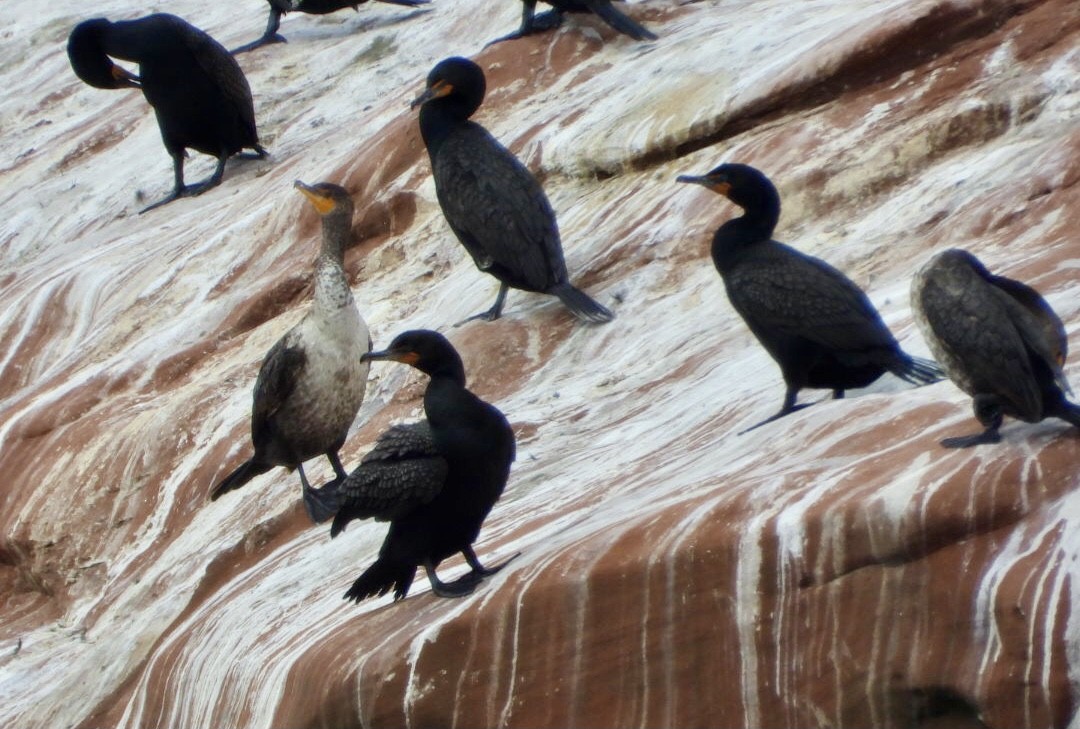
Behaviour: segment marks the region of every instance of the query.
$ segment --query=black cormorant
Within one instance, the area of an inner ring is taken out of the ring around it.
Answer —
[[[459,355],[447,339],[434,331],[418,330],[400,333],[386,350],[365,355],[365,360],[391,360],[409,364],[430,376],[424,398],[425,420],[414,424],[394,426],[380,436],[374,448],[338,488],[342,504],[333,522],[331,536],[338,535],[352,519],[371,518],[391,523],[377,560],[356,580],[344,597],[356,601],[393,591],[395,600],[406,597],[418,567],[424,567],[435,594],[449,598],[469,594],[483,577],[496,573],[506,562],[492,568],[482,567],[472,547],[489,512],[504,490],[515,453],[515,436],[504,414],[466,389],[464,368]],[[443,583],[436,574],[439,563],[460,551],[472,570],[455,582]]]
[[[324,454],[332,464],[339,481],[347,475],[337,456],[363,400],[369,365],[362,357],[372,349],[368,329],[355,304],[343,266],[344,251],[349,241],[353,202],[347,191],[337,185],[322,183],[310,186],[298,181],[294,184],[311,202],[322,217],[322,246],[315,264],[314,300],[310,311],[270,349],[263,362],[255,384],[251,428],[255,454],[212,489],[211,500],[242,486],[252,478],[278,465],[299,470],[305,505],[314,522],[326,521],[338,508],[334,489],[313,489],[308,482],[301,463]]]
[[[173,15],[155,14],[140,19],[114,22],[101,18],[84,21],[75,27],[69,37],[67,50],[73,70],[86,83],[97,88],[112,89],[139,86],[156,114],[164,145],[174,162],[174,188],[172,194],[140,211],[147,211],[181,197],[197,195],[221,183],[226,159],[246,148],[253,149],[260,159],[267,154],[258,141],[250,87],[239,65],[226,49],[206,33]],[[217,166],[210,178],[193,185],[184,185],[183,174],[185,149],[192,149],[218,158]],[[110,57],[139,63],[139,73],[136,77],[115,65]]]
[[[636,40],[657,40],[657,36],[615,8],[610,0],[543,0],[546,4],[551,5],[553,9],[539,15],[535,15],[536,0],[523,0],[523,11],[522,22],[519,30],[497,39],[493,43],[519,38],[527,35],[550,30],[559,26],[562,22],[564,13],[591,13],[597,15],[613,29]]]
[[[316,15],[324,15],[348,8],[358,11],[358,6],[368,1],[366,0],[267,0],[270,7],[270,13],[264,35],[257,40],[233,50],[234,54],[246,52],[267,44],[288,42],[278,32],[281,16],[291,12],[297,12]],[[427,4],[431,0],[379,0],[389,4],[411,7]]]
[[[468,59],[455,57],[440,61],[428,75],[426,91],[413,101],[412,106],[422,105],[419,115],[421,132],[430,157],[437,196],[448,223],[479,269],[492,275],[502,283],[492,309],[471,318],[497,319],[501,314],[508,288],[556,295],[580,319],[598,323],[610,321],[614,314],[569,283],[555,214],[539,183],[524,165],[481,126],[469,120],[484,98],[487,83],[480,67]]]
[[[1068,352],[1064,325],[1046,301],[1033,289],[1018,281],[991,274],[974,255],[959,249],[949,249],[933,257],[918,273],[912,283],[911,304],[925,339],[951,380],[973,398],[974,415],[986,429],[977,435],[944,438],[941,443],[944,447],[959,448],[1000,441],[999,429],[1005,415],[1033,423],[1048,417],[1058,417],[1080,428],[1080,407],[1066,399],[1069,388],[1062,370]]]
[[[711,253],[732,305],[780,367],[787,387],[781,411],[746,430],[752,429],[806,406],[795,404],[800,388],[831,388],[836,399],[842,397],[846,389],[868,386],[886,371],[917,385],[933,383],[944,376],[936,363],[904,353],[863,291],[842,273],[820,259],[804,254],[771,238],[780,214],[780,195],[767,177],[755,168],[742,164],[723,164],[703,176],[680,176],[677,181],[698,184],[726,197],[745,211],[743,216],[725,222],[714,234]]]

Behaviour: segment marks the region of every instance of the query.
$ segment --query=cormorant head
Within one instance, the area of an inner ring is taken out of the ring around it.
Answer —
[[[112,26],[111,22],[104,18],[97,18],[82,22],[75,27],[69,36],[67,50],[71,65],[77,76],[87,84],[96,88],[111,89],[140,86],[138,77],[114,63],[105,52],[102,39]]]
[[[682,175],[677,178],[678,182],[699,184],[727,198],[750,214],[774,211],[778,216],[780,206],[779,195],[774,185],[762,172],[748,165],[735,163],[728,163],[719,166],[702,176]]]
[[[398,335],[386,350],[374,351],[362,355],[361,361],[382,360],[390,360],[408,364],[424,372],[430,376],[441,375],[449,376],[457,380],[463,385],[465,381],[464,366],[455,348],[443,335],[431,330],[410,330]]]
[[[334,213],[344,215],[351,221],[354,205],[351,195],[343,188],[333,183],[323,182],[310,185],[296,179],[293,186],[305,195],[322,217]]]
[[[457,109],[465,118],[469,117],[479,108],[486,92],[486,80],[482,69],[471,60],[460,57],[451,57],[440,62],[428,74],[426,90],[412,101],[410,108],[443,99],[440,103]]]

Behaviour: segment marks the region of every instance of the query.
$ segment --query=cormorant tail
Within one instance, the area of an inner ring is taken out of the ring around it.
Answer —
[[[614,319],[614,315],[610,310],[593,300],[586,294],[568,283],[563,283],[555,286],[549,292],[559,298],[568,309],[578,317],[583,320],[595,323],[605,323]]]
[[[368,568],[353,584],[342,598],[358,603],[365,598],[384,595],[393,589],[395,601],[402,599],[407,595],[415,576],[416,566],[396,564],[381,557]]]
[[[919,386],[931,384],[944,379],[945,373],[935,361],[927,359],[916,357],[901,353],[901,358],[897,365],[889,368],[894,375],[908,382]]]
[[[359,517],[353,513],[347,506],[336,510],[331,527],[331,538],[335,537],[339,534],[344,531],[348,523],[354,519]]]
[[[609,0],[599,0],[589,4],[594,12],[599,16],[610,26],[616,30],[636,40],[657,40],[658,36],[649,31],[614,7]]]
[[[271,470],[273,466],[268,464],[255,462],[254,459],[249,459],[222,480],[211,492],[210,499],[215,500],[225,493],[240,488],[255,477]]]

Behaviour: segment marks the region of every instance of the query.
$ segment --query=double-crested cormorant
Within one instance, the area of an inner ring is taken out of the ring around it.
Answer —
[[[1046,301],[1033,289],[1018,281],[991,274],[974,255],[959,249],[949,249],[933,257],[918,273],[912,283],[912,307],[925,339],[952,381],[973,398],[974,415],[986,429],[976,435],[946,438],[940,442],[944,447],[959,448],[1000,441],[999,429],[1005,415],[1034,423],[1048,417],[1059,417],[1080,428],[1080,407],[1065,398],[1070,391],[1062,370],[1068,352],[1064,325]]]
[[[299,470],[305,505],[314,522],[326,521],[337,509],[334,488],[313,489],[308,482],[301,463],[322,454],[332,462],[339,483],[347,475],[337,456],[363,400],[369,365],[363,358],[371,349],[369,331],[355,304],[343,266],[344,252],[349,240],[353,203],[348,193],[337,185],[322,183],[310,186],[298,181],[294,184],[311,202],[322,217],[322,246],[315,265],[314,300],[311,310],[270,349],[263,362],[255,384],[251,429],[255,454],[212,489],[211,500],[246,484],[250,479],[278,465]]]
[[[427,421],[393,427],[381,435],[373,449],[339,487],[342,504],[333,522],[331,536],[338,535],[352,519],[371,517],[391,523],[377,560],[355,581],[344,597],[356,601],[394,590],[394,600],[406,597],[418,567],[423,566],[437,596],[452,597],[469,594],[483,577],[496,573],[506,562],[490,569],[482,566],[472,548],[487,514],[503,492],[515,454],[515,436],[504,414],[466,389],[464,368],[458,353],[446,338],[434,331],[418,330],[400,333],[386,350],[365,355],[365,360],[392,360],[409,364],[431,377],[423,399]],[[435,570],[442,561],[460,551],[473,570],[451,584],[440,581]]]
[[[471,318],[497,319],[501,314],[508,288],[556,295],[580,319],[598,323],[610,321],[615,315],[569,283],[555,214],[538,182],[525,166],[482,127],[469,119],[483,101],[487,82],[480,67],[468,59],[452,57],[437,64],[428,76],[426,91],[412,102],[412,106],[422,105],[419,115],[421,132],[431,160],[437,196],[448,223],[479,269],[496,277],[502,284],[492,309]]]
[[[562,23],[564,13],[591,13],[597,15],[615,30],[636,40],[658,40],[657,36],[615,8],[610,0],[543,0],[554,9],[539,15],[535,15],[536,0],[523,0],[523,10],[522,23],[519,30],[497,39],[493,43],[519,38],[528,35],[553,29]]]
[[[250,87],[239,65],[226,49],[206,33],[173,15],[155,14],[140,19],[114,22],[101,18],[84,21],[75,27],[69,37],[67,50],[73,70],[87,84],[104,90],[139,86],[156,114],[164,145],[174,162],[174,188],[172,194],[140,211],[147,211],[181,197],[197,195],[221,183],[226,159],[245,148],[251,148],[260,159],[267,154],[258,141]],[[210,178],[193,185],[184,185],[183,173],[185,149],[192,149],[218,158],[217,166]],[[139,73],[137,77],[115,65],[109,56],[139,63]]]
[[[771,239],[780,214],[780,196],[772,183],[759,170],[744,164],[723,164],[703,176],[679,176],[678,181],[698,184],[726,197],[745,211],[743,216],[727,221],[714,234],[711,253],[732,305],[780,367],[787,387],[781,411],[746,430],[752,429],[806,406],[794,404],[800,388],[831,388],[835,398],[843,397],[844,390],[869,385],[887,371],[909,382],[920,385],[938,381],[943,375],[936,363],[904,353],[863,291],[842,273],[821,260]]]
[[[266,0],[270,6],[270,12],[264,35],[257,40],[233,50],[234,54],[249,51],[267,44],[288,42],[278,31],[281,16],[291,12],[298,12],[316,15],[324,15],[348,8],[358,11],[358,6],[368,0]],[[400,6],[413,7],[426,4],[431,0],[379,0],[383,2]]]

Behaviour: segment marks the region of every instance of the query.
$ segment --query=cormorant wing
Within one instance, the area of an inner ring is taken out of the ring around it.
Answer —
[[[859,352],[879,348],[895,348],[897,343],[864,292],[841,272],[825,262],[773,241],[768,243],[770,249],[761,249],[756,255],[741,262],[723,277],[731,303],[754,331],[767,330],[807,339],[837,352]]]
[[[968,394],[991,393],[1010,401],[1018,413],[1030,414],[1036,418],[1042,411],[1042,397],[1032,370],[1023,336],[1013,321],[1018,314],[1010,309],[1023,309],[970,268],[958,272],[954,266],[955,276],[970,276],[969,280],[958,283],[951,279],[942,284],[932,276],[923,285],[920,298],[924,317],[932,330],[939,346],[947,352],[949,361],[962,363]]]
[[[225,98],[236,114],[250,130],[253,139],[257,137],[252,94],[249,84],[239,64],[231,53],[208,34],[182,21],[178,26],[184,44],[190,51],[203,71],[220,87]]]
[[[335,520],[335,528],[354,518],[374,518],[381,521],[389,521],[405,516],[415,508],[431,501],[443,487],[448,470],[447,462],[437,449],[429,424],[425,421],[393,426],[380,435],[373,449],[363,458],[361,464],[340,484],[339,491],[342,497],[342,506]]]
[[[251,431],[253,443],[257,449],[271,438],[272,418],[290,396],[307,361],[306,355],[303,349],[289,346],[287,334],[274,345],[264,359],[255,384]]]
[[[1030,313],[1031,319],[1014,317],[1014,322],[1020,327],[1025,339],[1051,367],[1063,391],[1069,392],[1070,388],[1064,378],[1062,370],[1068,354],[1068,338],[1063,322],[1040,294],[1034,289],[1021,282],[1002,276],[989,275],[989,279],[992,284]],[[1025,331],[1031,326],[1038,327],[1039,333]]]
[[[443,143],[434,162],[439,201],[448,222],[479,268],[519,288],[543,291],[567,278],[555,215],[540,185],[526,167],[482,127],[472,122],[463,125]]]
[[[1031,356],[1045,363],[1053,378],[1063,392],[1071,391],[1062,369],[1066,358],[1068,345],[1064,325],[1042,297],[1033,289],[1020,282],[1002,277],[995,276],[990,279],[994,292],[1001,302],[1014,328]]]

